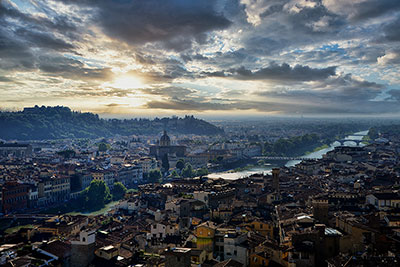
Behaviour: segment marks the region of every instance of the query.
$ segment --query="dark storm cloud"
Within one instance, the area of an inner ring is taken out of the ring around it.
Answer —
[[[400,40],[400,18],[398,18],[398,19],[390,23],[383,28],[384,35],[384,39],[387,41],[399,42]],[[400,4],[400,1],[399,2]]]
[[[325,91],[325,96],[329,95],[333,98],[335,98],[341,101],[345,99],[351,100],[355,99],[360,100],[370,100],[374,99],[377,95],[381,93],[385,87],[384,85],[364,80],[360,80],[353,78],[351,74],[347,74],[345,75],[341,75],[337,77],[333,77],[324,81],[319,84],[315,85],[315,89],[321,89],[324,94]]]
[[[83,63],[77,60],[69,58],[61,57],[53,57],[43,56],[39,58],[38,69],[47,75],[58,77],[61,77],[69,79],[82,80],[93,80],[104,81],[108,80],[114,76],[110,68],[91,68],[85,67]]]
[[[15,69],[23,69],[28,70],[34,68],[34,57],[29,48],[26,44],[13,38],[12,34],[8,32],[1,28],[0,29],[0,68],[9,71]]]
[[[307,7],[303,8],[298,12],[289,13],[288,20],[295,31],[300,31],[311,34],[316,34],[333,33],[338,32],[341,26],[345,25],[345,21],[339,16],[330,12],[322,5],[318,4],[316,7],[310,8]]]
[[[6,18],[10,18],[15,19],[29,27],[38,30],[54,30],[64,34],[76,31],[77,29],[75,22],[80,20],[76,18],[71,18],[64,16],[54,16],[53,20],[43,17],[35,17],[29,14],[23,13],[16,9],[11,6],[6,6],[0,2],[0,20],[4,20]],[[53,11],[54,15],[57,13]],[[49,9],[46,10],[49,11]]]
[[[77,29],[70,19],[63,16],[57,16],[52,20],[23,13],[11,6],[6,6],[0,3],[0,22],[6,27],[0,28],[0,60],[0,68],[8,72],[13,71],[23,71],[38,70],[45,75],[55,77],[61,77],[76,80],[106,80],[113,76],[110,68],[89,68],[79,61],[74,59],[67,58],[57,52],[73,52],[74,46],[64,39],[61,38],[63,35],[59,33],[59,37],[54,36],[56,32],[72,32]]]
[[[97,14],[95,19],[102,27],[107,35],[124,41],[130,44],[139,45],[144,43],[161,41],[167,49],[183,50],[191,47],[193,40],[204,45],[206,37],[205,33],[215,30],[227,28],[231,22],[215,10],[215,1],[207,0],[197,0],[193,1],[179,0],[168,0],[160,1],[156,0],[116,1],[105,0],[93,1],[63,1],[66,3],[73,3],[81,5],[87,5],[97,9]]]
[[[209,65],[214,67],[218,66],[219,69],[238,68],[241,66],[251,64],[253,67],[259,58],[253,55],[243,48],[236,50],[223,53],[221,52],[217,52],[211,57],[206,57],[200,58],[202,57],[196,56],[192,57],[192,60],[200,61],[201,63]]]
[[[364,20],[374,18],[390,12],[390,13],[395,12],[400,10],[400,1],[394,0],[369,0],[358,3],[354,4],[354,8],[351,10],[353,11],[350,15],[351,19],[356,21],[360,20]]]
[[[235,69],[231,69],[225,72],[220,71],[214,72],[203,72],[204,75],[214,77],[232,77],[237,79],[246,80],[259,80],[288,81],[307,81],[324,80],[331,76],[334,76],[336,73],[336,66],[318,69],[319,68],[312,68],[308,66],[296,65],[292,68],[289,64],[283,63],[282,65],[272,62],[269,66],[255,71],[249,70],[243,67]]]
[[[354,79],[350,73],[346,75],[342,75],[330,77],[325,80],[318,81],[311,86],[304,87],[300,86],[295,89],[285,90],[277,91],[279,90],[255,92],[257,95],[261,96],[283,98],[287,99],[307,101],[311,100],[316,103],[327,103],[331,104],[338,103],[348,103],[356,101],[358,102],[369,101],[377,97],[385,88],[385,86],[377,83]]]
[[[74,46],[69,43],[68,43],[63,40],[56,37],[50,33],[38,32],[30,30],[28,30],[20,28],[15,32],[16,36],[25,39],[31,46],[49,49],[60,50],[69,50],[74,48]]]
[[[302,81],[323,80],[330,76],[335,75],[336,70],[335,66],[319,69],[315,68],[311,68],[308,66],[296,65],[292,67],[288,64],[285,63],[281,65],[272,62],[269,66],[253,72],[244,68],[238,69],[233,71],[235,77],[240,79],[249,80],[265,80],[298,81]]]
[[[55,36],[54,32],[66,33],[76,30],[70,19],[62,16],[56,17],[52,20],[42,17],[36,17],[21,12],[10,5],[6,6],[4,2],[0,2],[0,23],[3,25],[0,29],[0,60],[0,69],[7,71],[26,71],[35,69],[42,64],[40,57],[45,54],[55,53],[59,51],[65,52],[74,50],[74,46],[64,39]],[[50,66],[49,71],[54,72]]]

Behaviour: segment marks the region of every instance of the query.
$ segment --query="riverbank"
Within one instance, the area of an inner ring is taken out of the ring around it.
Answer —
[[[301,160],[279,161],[269,161],[264,163],[264,165],[249,166],[248,169],[246,166],[242,167],[236,172],[234,172],[235,168],[228,171],[224,171],[212,173],[208,175],[209,178],[214,179],[218,179],[220,178],[229,180],[232,179],[238,179],[248,177],[254,174],[261,173],[266,174],[270,174],[273,168],[283,166],[287,167],[291,167],[301,162]],[[315,148],[313,152],[306,153],[306,154],[300,157],[304,158],[322,158],[324,154],[334,149],[342,143],[334,141],[329,145],[323,145],[319,147]],[[360,140],[368,134],[368,130],[354,133],[347,136],[343,139],[349,139],[349,142],[342,145],[348,146],[352,146],[350,140],[358,139]]]
[[[53,207],[40,211],[40,213],[47,214],[52,214],[56,215],[58,214],[79,215],[94,216],[98,215],[103,214],[112,209],[118,202],[119,201],[113,201],[108,203],[103,207],[100,209],[90,210],[83,208],[81,202],[72,200],[60,205]]]

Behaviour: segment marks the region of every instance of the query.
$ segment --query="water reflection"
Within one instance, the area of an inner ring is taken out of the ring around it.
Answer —
[[[230,171],[224,172],[212,173],[208,175],[209,178],[216,179],[221,178],[229,180],[233,180],[242,178],[247,177],[253,174],[260,173],[269,174],[272,172],[272,168],[279,166],[276,163],[270,162],[263,166],[259,166],[245,170],[237,172]],[[304,158],[322,158],[324,154],[325,154],[341,144],[340,142],[336,141],[327,148],[316,151],[302,156]],[[368,130],[364,131],[357,132],[352,135],[347,136],[343,139],[348,140],[362,140],[363,137],[368,134]],[[301,162],[300,160],[290,160],[285,165],[286,167],[290,167],[295,165]],[[349,141],[344,143],[345,146],[357,146],[356,142]],[[360,146],[364,146],[364,144],[360,144]]]

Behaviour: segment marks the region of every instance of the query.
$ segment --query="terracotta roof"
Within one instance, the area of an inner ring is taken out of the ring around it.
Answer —
[[[56,256],[61,259],[65,256],[71,253],[71,245],[68,244],[58,240],[55,240],[43,245],[40,249],[52,254]]]

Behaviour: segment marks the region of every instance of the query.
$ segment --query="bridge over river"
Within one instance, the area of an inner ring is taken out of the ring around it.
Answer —
[[[308,155],[310,156],[291,157],[285,156],[277,156],[273,157],[271,156],[265,156],[253,157],[253,159],[262,160],[284,160],[288,161],[295,160],[301,160],[299,161],[306,160],[315,160],[320,158],[322,157],[312,157],[312,155]],[[352,142],[359,146],[362,144],[363,140],[362,140],[365,135],[366,134],[359,133],[356,133],[339,140],[334,141],[340,144],[340,146],[344,146],[346,142]]]
[[[259,156],[261,157],[253,157],[253,159],[262,160],[283,160],[287,161],[292,160],[315,160],[318,158],[302,157],[284,157],[286,156],[277,157],[263,156],[265,157]]]

